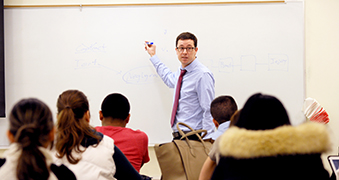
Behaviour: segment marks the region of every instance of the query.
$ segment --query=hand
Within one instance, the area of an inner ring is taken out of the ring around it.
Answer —
[[[154,44],[150,45],[146,43],[150,41],[145,41],[144,46],[145,44],[145,49],[151,57],[155,55],[156,53],[156,46]]]

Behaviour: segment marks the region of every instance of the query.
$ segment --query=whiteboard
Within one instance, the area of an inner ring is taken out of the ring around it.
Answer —
[[[91,7],[75,8],[58,7],[50,8],[21,8],[5,9],[5,51],[6,99],[7,115],[14,104],[22,98],[35,97],[47,103],[56,116],[56,101],[59,94],[68,89],[78,89],[85,93],[89,100],[92,126],[101,125],[98,113],[102,101],[108,93],[118,92],[124,94],[131,102],[131,118],[128,127],[141,130],[147,133],[151,144],[171,141],[171,129],[169,124],[173,98],[173,89],[168,88],[160,79],[150,61],[143,44],[145,40],[153,41],[157,46],[157,55],[172,71],[176,71],[180,65],[175,52],[175,39],[181,32],[188,31],[194,33],[198,38],[198,59],[214,73],[216,95],[233,95],[240,109],[250,95],[259,92],[274,95],[283,102],[294,125],[304,120],[301,110],[305,96],[304,47],[304,22],[303,1],[271,4],[228,4],[133,6]],[[3,130],[9,125],[6,119],[1,119],[0,125]],[[1,145],[6,145],[7,141],[4,134],[1,138]]]

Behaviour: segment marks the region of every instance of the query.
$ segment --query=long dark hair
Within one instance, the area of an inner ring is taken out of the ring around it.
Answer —
[[[49,176],[49,168],[45,162],[46,158],[38,148],[40,146],[42,146],[48,142],[50,137],[49,134],[53,128],[53,121],[52,114],[50,110],[46,104],[39,100],[32,98],[24,99],[15,104],[11,111],[9,119],[10,123],[9,129],[10,133],[14,136],[14,141],[19,144],[22,150],[22,153],[18,159],[18,163],[16,173],[18,179],[23,180],[47,180]]]
[[[89,112],[89,104],[86,96],[81,91],[75,90],[68,90],[59,95],[57,102],[58,116],[57,127],[56,142],[55,146],[58,153],[57,156],[60,158],[66,156],[67,160],[72,164],[77,164],[81,158],[77,158],[73,157],[72,152],[73,150],[79,154],[85,151],[80,149],[81,142],[83,141],[85,137],[91,137],[97,139],[98,143],[101,137],[95,134],[95,131],[91,128],[89,124],[84,118],[85,113]]]
[[[251,96],[247,101],[242,109],[238,120],[235,124],[235,126],[251,130],[260,130],[273,129],[280,126],[285,125],[290,125],[290,121],[286,110],[283,105],[276,97],[268,95],[264,95],[260,93],[258,93]]]

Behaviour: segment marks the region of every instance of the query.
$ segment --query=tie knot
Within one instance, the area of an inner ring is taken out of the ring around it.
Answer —
[[[180,76],[182,76],[187,72],[185,71],[187,70],[183,69],[182,68]]]

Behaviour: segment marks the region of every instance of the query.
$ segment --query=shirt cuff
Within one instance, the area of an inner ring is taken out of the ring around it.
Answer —
[[[150,58],[150,59],[153,64],[156,64],[160,62],[160,59],[156,56],[158,55],[155,55]]]

